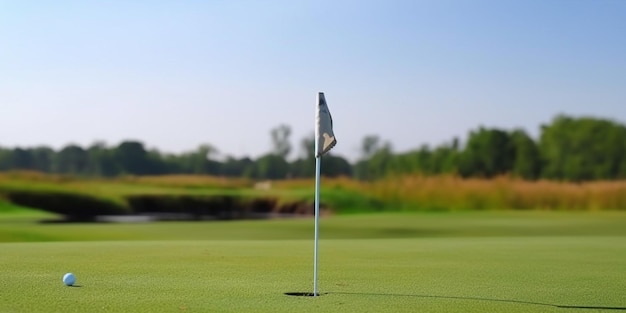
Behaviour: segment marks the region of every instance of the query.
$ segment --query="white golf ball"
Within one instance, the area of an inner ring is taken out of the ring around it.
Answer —
[[[72,286],[76,281],[74,274],[70,273],[66,273],[63,277],[63,283],[68,286]]]

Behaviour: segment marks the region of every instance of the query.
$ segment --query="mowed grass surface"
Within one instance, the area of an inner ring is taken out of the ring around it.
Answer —
[[[322,239],[377,239],[394,238],[516,236],[626,236],[626,212],[616,212],[578,213],[533,211],[523,212],[502,211],[495,212],[423,213],[405,213],[342,215],[322,218],[320,226]],[[38,223],[34,219],[49,219],[51,215],[34,211],[22,210],[15,214],[0,214],[0,242],[47,241],[101,241],[124,240],[272,240],[299,239],[311,240],[313,236],[313,218],[305,218],[266,220],[210,222],[113,223]]]
[[[322,219],[322,239],[320,243],[320,291],[325,294],[318,298],[286,296],[286,292],[312,292],[313,260],[312,219],[268,221],[126,224],[39,224],[24,220],[0,219],[0,236],[5,243],[0,244],[0,312],[419,312],[593,312],[603,308],[626,308],[626,213],[483,212],[457,214],[395,214],[340,216]],[[61,280],[65,272],[76,273],[78,287],[65,287]],[[563,308],[558,306],[595,308]]]

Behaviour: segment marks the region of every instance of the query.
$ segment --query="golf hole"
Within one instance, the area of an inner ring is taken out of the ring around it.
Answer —
[[[298,296],[313,297],[314,295],[314,293],[310,292],[286,292],[285,295],[292,296]],[[315,294],[318,296],[323,295],[320,293]]]

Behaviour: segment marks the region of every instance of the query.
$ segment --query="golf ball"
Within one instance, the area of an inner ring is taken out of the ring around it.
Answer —
[[[74,274],[70,273],[66,273],[63,277],[63,283],[68,286],[72,286],[76,281]]]

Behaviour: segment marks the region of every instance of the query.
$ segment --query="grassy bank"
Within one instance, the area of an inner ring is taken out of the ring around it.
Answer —
[[[429,177],[417,176],[400,176],[369,182],[365,182],[344,178],[322,178],[322,204],[336,213],[342,214],[349,213],[391,211],[455,211],[478,210],[547,210],[582,211],[626,210],[626,181],[608,181],[577,183],[546,181],[526,181],[505,177],[493,179],[464,179],[448,176]],[[260,189],[254,181],[242,179],[230,179],[201,176],[185,176],[125,177],[113,179],[92,179],[18,172],[0,174],[0,196],[9,199],[11,193],[31,194],[55,194],[63,196],[76,195],[81,197],[78,202],[94,204],[81,206],[98,207],[105,212],[132,212],[131,198],[144,197],[164,197],[165,202],[171,203],[173,197],[201,198],[226,196],[235,199],[268,199],[277,208],[288,203],[312,206],[314,193],[314,183],[313,179],[301,180],[282,180],[263,183]],[[58,201],[66,204],[69,200]]]

